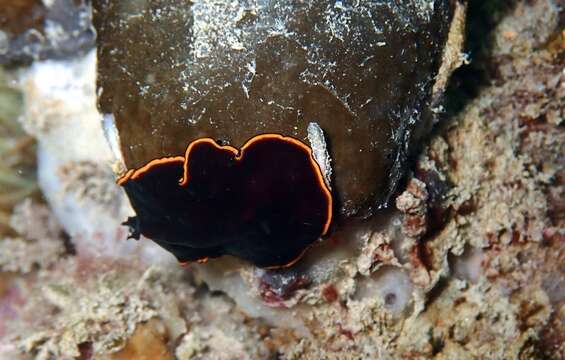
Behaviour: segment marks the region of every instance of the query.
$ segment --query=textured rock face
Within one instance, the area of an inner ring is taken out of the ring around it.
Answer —
[[[119,134],[122,154],[127,168],[137,168],[158,157],[182,154],[189,142],[204,136],[238,147],[259,133],[277,133],[305,140],[309,121],[318,123],[327,137],[334,175],[333,186],[339,210],[344,215],[368,215],[374,209],[385,205],[399,178],[411,143],[424,126],[424,114],[430,107],[431,91],[440,61],[449,25],[449,1],[360,2],[350,1],[235,1],[229,2],[189,1],[120,1],[94,0],[94,21],[98,36],[98,71],[99,107],[104,114],[113,114]]]
[[[71,54],[76,55],[77,51],[91,48],[94,44],[95,35],[91,24],[91,14],[90,1],[84,0],[0,0],[0,64],[16,62],[23,62],[50,57],[59,57]]]

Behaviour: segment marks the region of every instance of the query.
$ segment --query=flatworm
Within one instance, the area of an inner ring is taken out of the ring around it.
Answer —
[[[287,267],[298,261],[308,248],[329,230],[332,219],[332,196],[309,147],[297,139],[276,134],[260,134],[247,141],[239,151],[231,146],[221,145],[211,138],[200,138],[189,144],[184,155],[156,159],[137,169],[126,172],[117,182],[124,187],[136,212],[136,217],[128,219],[127,223],[132,229],[132,237],[137,238],[144,235],[175,255],[181,263],[194,262],[204,262],[209,258],[230,255],[246,260],[260,267],[267,268]]]

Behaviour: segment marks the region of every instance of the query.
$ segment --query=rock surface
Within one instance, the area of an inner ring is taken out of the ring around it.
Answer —
[[[238,148],[251,138],[262,133],[278,133],[305,141],[309,122],[316,122],[325,133],[332,162],[337,208],[344,215],[359,214],[365,216],[386,205],[402,174],[411,146],[429,127],[434,81],[440,66],[453,11],[448,0],[402,2],[314,1],[217,2],[137,1],[120,1],[94,0],[94,22],[98,35],[98,85],[100,111],[114,116],[126,168],[137,168],[158,157],[182,155],[188,144],[199,137],[211,137]]]

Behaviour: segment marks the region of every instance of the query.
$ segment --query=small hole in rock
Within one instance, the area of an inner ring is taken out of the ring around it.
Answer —
[[[397,300],[397,297],[395,293],[387,293],[385,296],[384,301],[385,299],[385,304],[391,306],[395,304]]]

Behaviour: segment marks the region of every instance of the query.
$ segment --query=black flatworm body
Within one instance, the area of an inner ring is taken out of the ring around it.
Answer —
[[[238,257],[265,268],[274,268],[292,265],[321,236],[327,234],[332,218],[332,196],[324,181],[320,168],[313,158],[310,148],[298,140],[276,134],[261,134],[247,141],[240,151],[230,146],[221,146],[209,138],[201,138],[190,143],[184,156],[168,157],[153,160],[139,169],[129,171],[117,181],[126,190],[137,216],[128,220],[135,238],[141,234],[153,240],[176,256],[180,262],[202,261],[227,254]]]

